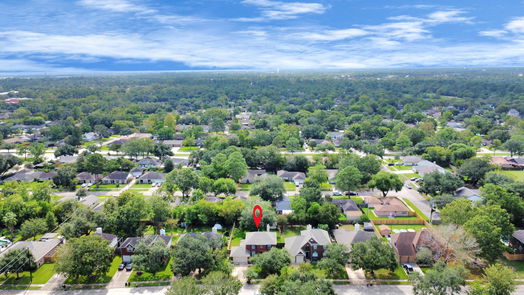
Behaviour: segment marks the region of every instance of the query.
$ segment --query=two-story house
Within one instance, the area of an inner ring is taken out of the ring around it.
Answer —
[[[285,239],[285,247],[291,255],[291,263],[301,263],[307,261],[317,261],[323,258],[323,255],[326,248],[331,242],[328,232],[321,229],[313,229],[309,224],[307,229],[301,231],[300,236],[294,236]]]
[[[231,251],[230,256],[235,264],[247,264],[249,258],[258,254],[266,252],[270,250],[277,245],[277,238],[275,232],[248,232],[244,240],[241,240],[239,247],[232,247]]]
[[[123,263],[132,263],[132,255],[134,254],[135,248],[139,241],[145,239],[143,240],[148,240],[152,243],[158,239],[162,239],[165,243],[166,247],[170,248],[172,243],[172,237],[164,234],[159,235],[152,235],[141,237],[130,237],[125,240],[119,247],[119,251],[122,256]]]

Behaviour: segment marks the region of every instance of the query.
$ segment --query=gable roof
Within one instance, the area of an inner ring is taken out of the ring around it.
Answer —
[[[511,235],[520,242],[524,244],[524,230],[518,230],[516,231]]]
[[[171,242],[172,238],[171,236],[163,235],[147,235],[143,237],[132,237],[126,238],[126,240],[121,244],[120,248],[126,248],[130,246],[134,248],[139,241],[144,239],[151,238],[151,243],[152,243],[158,239],[162,239],[165,242],[166,246]]]
[[[76,177],[78,180],[87,181],[95,181],[96,179],[95,175],[91,173],[87,172],[82,172],[78,174],[77,173]]]
[[[249,232],[246,234],[245,243],[247,245],[275,245],[277,244],[277,240],[276,233],[274,232]]]
[[[152,172],[147,172],[138,178],[140,179],[138,180],[152,180],[165,179],[165,175],[164,173]]]
[[[277,176],[282,177],[280,178],[297,179],[305,179],[306,177],[305,173],[301,172],[293,171],[280,170],[278,171],[277,172]]]
[[[343,211],[360,211],[357,205],[354,201],[355,200],[347,199],[332,199],[331,203],[335,204],[336,205]]]
[[[126,180],[128,176],[128,174],[127,172],[119,171],[114,171],[104,177],[104,179],[115,180]]]
[[[275,208],[277,211],[281,211],[292,210],[291,206],[291,202],[290,198],[286,195],[284,195],[284,196],[275,201]]]
[[[9,251],[17,249],[27,248],[32,254],[35,260],[38,261],[43,258],[60,244],[63,241],[60,239],[50,239],[43,241],[20,241],[15,243],[2,253],[6,253]],[[1,256],[4,254],[0,255]]]
[[[324,230],[320,229],[310,229],[306,230],[302,230],[300,236],[289,237],[285,239],[285,247],[292,256],[303,255],[302,251],[302,247],[309,242],[315,242],[320,245],[324,246],[332,243],[331,242],[328,232]]]
[[[342,228],[340,228],[333,231],[334,236],[337,243],[347,245],[345,246],[351,247],[352,244],[362,242],[369,240],[375,236],[374,232],[365,231],[361,230],[350,230]]]

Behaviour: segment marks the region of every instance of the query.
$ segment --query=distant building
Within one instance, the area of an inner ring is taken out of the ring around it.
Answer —
[[[290,214],[294,211],[293,210],[291,207],[291,201],[289,197],[289,196],[286,195],[280,198],[275,201],[275,209],[277,214],[288,215],[286,214]]]
[[[337,243],[342,244],[346,246],[350,249],[354,243],[365,242],[376,236],[374,232],[359,230],[351,230],[340,228],[333,231],[333,234]]]
[[[34,261],[37,267],[41,266],[45,263],[52,262],[55,256],[56,250],[62,242],[62,238],[55,238],[53,239],[48,239],[44,241],[20,241],[13,244],[8,248],[4,252],[0,253],[0,257],[4,255],[8,252],[12,250],[26,248],[30,251],[33,256],[35,260]]]
[[[146,172],[146,173],[139,177],[138,179],[138,183],[143,184],[156,184],[165,182],[165,175],[164,173],[150,172]]]
[[[113,171],[102,179],[102,183],[105,184],[125,184],[129,182],[129,175],[127,172],[119,171]]]
[[[304,183],[306,177],[305,173],[301,172],[296,172],[283,170],[279,170],[276,175],[285,181],[294,182],[297,186],[302,184],[303,183]]]
[[[166,245],[167,248],[170,248],[172,243],[172,237],[165,235],[150,235],[142,237],[129,237],[119,246],[119,250],[122,256],[122,261],[125,263],[132,263],[132,255],[134,255],[135,249],[139,241],[146,239],[150,239],[151,244],[152,243],[159,239],[162,239]]]
[[[292,263],[302,263],[306,261],[317,261],[323,258],[324,252],[326,248],[331,242],[328,232],[321,229],[312,229],[309,225],[307,230],[302,230],[298,236],[289,237],[285,239],[285,249],[290,253],[291,257]]]

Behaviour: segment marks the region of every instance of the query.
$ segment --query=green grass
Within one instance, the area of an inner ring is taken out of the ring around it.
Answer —
[[[152,184],[135,184],[131,187],[134,188],[151,188],[152,186]]]
[[[54,268],[55,264],[44,264],[32,274],[32,280],[31,280],[29,272],[24,272],[20,273],[20,279],[16,280],[16,274],[8,274],[7,280],[3,274],[0,278],[0,283],[4,285],[9,284],[17,285],[32,284],[44,284],[53,276],[55,272]]]
[[[106,275],[102,277],[91,278],[87,277],[81,277],[75,280],[76,279],[71,278],[67,278],[65,282],[67,284],[95,284],[106,283],[110,282],[112,278],[118,270],[118,266],[122,263],[122,258],[119,256],[115,256],[110,266],[110,268]]]
[[[354,225],[350,224],[344,224],[346,225],[341,225],[340,228],[349,230],[353,230],[355,229]]]
[[[294,226],[296,227],[292,227],[286,228],[286,229],[281,235],[282,240],[284,240],[289,237],[300,235],[300,231],[304,230],[307,228],[304,226]]]
[[[364,202],[364,201],[361,197],[357,196],[351,196],[350,199],[354,201],[357,204],[363,204]]]
[[[410,179],[411,178],[415,177],[422,178],[418,173],[404,173],[401,175],[405,176]]]
[[[498,173],[503,174],[515,180],[516,181],[524,181],[524,171],[516,171],[502,170],[498,170],[494,172]]]
[[[385,269],[380,269],[376,271],[375,272],[375,279],[390,280],[405,280],[407,279],[407,275],[403,269],[399,264],[393,272],[389,270]],[[366,275],[365,273],[367,279],[373,279],[372,275],[371,274],[366,272]]]
[[[429,218],[417,207],[408,199],[407,198],[403,198],[403,201],[409,205],[413,210],[421,216],[424,220],[429,221]]]
[[[157,273],[153,275],[152,273],[144,272],[140,275],[137,275],[136,269],[135,271],[134,269],[128,280],[128,282],[152,281],[158,281],[169,280],[171,279],[173,274],[171,270],[173,261],[172,262],[172,258],[167,264],[163,271]]]
[[[347,220],[347,216],[343,213],[340,213],[339,218],[338,216],[338,221],[345,221]]]
[[[250,191],[251,189],[252,184],[240,184],[239,187],[239,191]]]
[[[367,215],[370,220],[380,220],[391,219],[388,217],[380,217],[376,216],[372,210],[368,208],[362,208],[362,211]],[[417,219],[417,217],[394,217],[394,219],[407,219],[405,220],[413,219]]]
[[[296,186],[295,183],[291,182],[284,182],[284,187],[286,191],[294,191],[296,190]]]
[[[331,191],[333,187],[331,184],[327,183],[322,183],[321,186],[321,190],[324,191]]]
[[[503,263],[513,268],[515,271],[519,279],[524,279],[524,261],[512,261],[505,259],[507,258],[503,258],[501,259],[502,263]]]
[[[392,229],[392,230],[395,229],[412,229],[418,232],[419,231],[420,231],[427,226],[423,225],[392,225],[388,224],[386,225]]]
[[[190,146],[185,146],[187,147],[183,147],[179,148],[180,153],[181,152],[188,151],[193,151],[198,149],[198,147]]]

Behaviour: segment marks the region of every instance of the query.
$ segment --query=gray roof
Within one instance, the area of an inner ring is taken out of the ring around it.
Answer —
[[[330,202],[336,205],[343,211],[360,211],[358,207],[354,201],[350,199],[334,199]]]
[[[310,229],[306,230],[302,230],[300,236],[296,236],[290,237],[285,239],[285,247],[292,256],[299,255],[303,246],[310,241],[313,240],[320,245],[327,245],[331,244],[331,240],[330,240],[328,232],[324,230],[320,229]]]
[[[69,155],[65,156],[61,156],[57,158],[57,161],[61,163],[73,163],[77,161],[78,157],[79,156],[74,156]]]
[[[292,210],[291,205],[291,201],[289,197],[288,196],[284,196],[275,201],[275,209],[278,211]]]
[[[248,232],[246,235],[245,244],[248,245],[275,245],[277,244],[277,240],[276,233],[274,232]]]
[[[245,240],[241,240],[240,245],[237,247],[232,247],[231,250],[230,257],[249,257],[250,255],[248,251],[246,249],[246,244]]]
[[[125,248],[129,246],[135,247],[138,242],[143,239],[152,238],[151,243],[160,238],[161,239],[165,242],[166,246],[170,244],[172,237],[167,235],[147,235],[143,237],[132,237],[126,238],[126,239],[120,246],[120,248]]]
[[[337,229],[333,231],[334,236],[337,243],[343,244],[351,248],[351,244],[360,242],[364,242],[371,239],[372,238],[376,235],[372,232],[360,230],[349,230],[341,228],[342,229]]]
[[[119,171],[114,171],[112,172],[103,178],[105,179],[112,180],[110,179],[117,180],[126,180],[128,176],[128,174],[127,172]]]
[[[422,157],[418,156],[406,156],[401,158],[404,163],[415,164],[416,164],[422,161]]]
[[[282,177],[280,178],[298,179],[305,179],[306,177],[305,173],[301,172],[292,171],[280,170],[277,172],[277,176]]]
[[[144,165],[159,165],[160,163],[160,161],[154,158],[148,157],[144,158],[139,161],[139,164]]]
[[[516,231],[511,235],[520,242],[524,244],[524,230],[518,230]]]
[[[44,241],[20,241],[13,244],[8,250],[3,252],[4,254],[11,250],[26,248],[31,252],[36,261],[40,260],[57,247],[62,241],[61,239],[51,239]]]
[[[480,192],[481,191],[472,189],[465,187],[459,187],[455,192],[455,196],[457,197],[470,198],[468,197],[480,196]]]
[[[95,175],[91,173],[87,172],[82,172],[78,174],[77,173],[76,177],[78,180],[87,181],[95,181],[96,179]]]
[[[148,172],[139,177],[139,180],[156,180],[161,179],[161,180],[165,179],[165,174],[163,173],[152,172]]]

